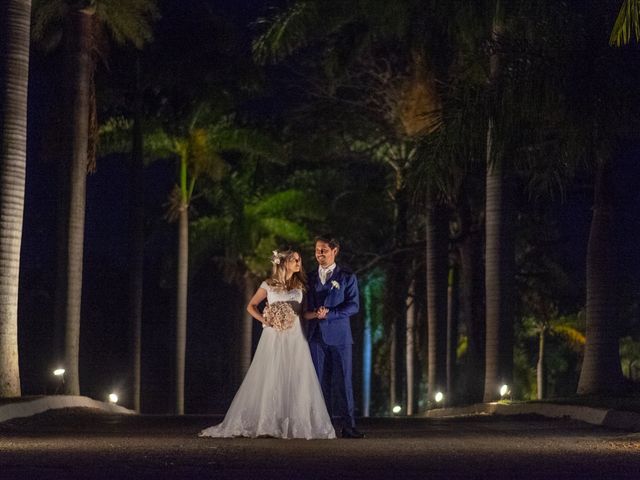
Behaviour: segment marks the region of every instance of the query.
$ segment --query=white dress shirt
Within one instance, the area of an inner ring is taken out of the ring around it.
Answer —
[[[332,273],[336,266],[335,262],[333,264],[325,268],[324,269],[321,265],[318,270],[318,271],[320,282],[324,285],[329,278],[331,277]]]

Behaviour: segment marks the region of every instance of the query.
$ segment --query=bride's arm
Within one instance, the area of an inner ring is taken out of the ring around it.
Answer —
[[[266,326],[266,322],[263,316],[258,309],[258,305],[267,297],[267,291],[262,288],[258,288],[258,289],[249,302],[246,309],[249,314],[254,318]]]

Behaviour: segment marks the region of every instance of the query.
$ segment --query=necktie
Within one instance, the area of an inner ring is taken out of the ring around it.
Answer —
[[[320,280],[323,285],[325,284],[328,278],[330,278],[332,271],[331,269],[327,270],[321,268],[320,271]]]

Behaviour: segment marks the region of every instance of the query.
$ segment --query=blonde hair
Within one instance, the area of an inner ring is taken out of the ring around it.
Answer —
[[[294,272],[288,280],[286,278],[286,263],[294,254],[298,254],[301,257],[299,252],[292,249],[280,251],[274,251],[271,260],[273,266],[272,269],[272,274],[270,278],[266,280],[266,283],[274,288],[286,290],[299,289],[306,292],[306,275],[302,266],[302,260],[299,267],[301,267],[299,272]]]

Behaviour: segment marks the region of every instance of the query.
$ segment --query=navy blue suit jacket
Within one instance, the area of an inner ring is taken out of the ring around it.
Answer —
[[[329,345],[344,345],[353,343],[349,317],[359,312],[359,296],[358,283],[355,274],[336,265],[331,276],[324,285],[320,282],[317,270],[309,276],[309,281],[307,302],[308,310],[315,311],[321,306],[327,307],[329,312],[326,318],[321,320],[310,320],[308,324],[308,338],[312,339],[318,327],[325,343]]]

